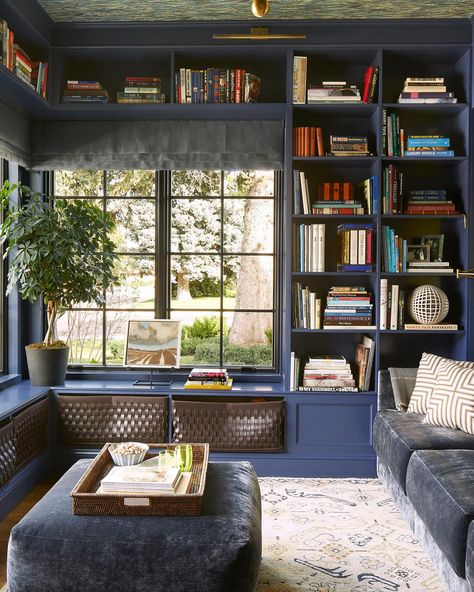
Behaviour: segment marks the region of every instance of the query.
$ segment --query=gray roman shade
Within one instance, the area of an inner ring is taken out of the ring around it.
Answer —
[[[226,121],[174,120],[169,121],[74,121],[32,122],[32,168],[36,170],[58,169],[65,170],[90,169],[222,169],[227,170],[244,169],[283,169],[283,143],[284,125],[282,121]]]
[[[0,157],[17,163],[25,167],[29,167],[30,163],[30,133],[29,120],[0,102]]]

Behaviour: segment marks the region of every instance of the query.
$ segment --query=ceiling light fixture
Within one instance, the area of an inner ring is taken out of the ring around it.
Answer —
[[[252,4],[251,9],[255,17],[261,18],[265,16],[268,12],[269,10],[269,4],[268,0],[252,0]]]
[[[271,40],[294,39],[306,39],[306,34],[300,34],[270,33],[267,27],[252,27],[249,33],[229,33],[231,34],[213,33],[213,40]]]

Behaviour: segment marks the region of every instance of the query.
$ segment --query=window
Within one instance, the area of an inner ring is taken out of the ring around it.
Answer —
[[[275,365],[274,339],[276,311],[276,211],[278,199],[278,177],[274,172],[246,171],[234,172],[212,171],[57,171],[55,175],[55,199],[90,199],[115,216],[116,226],[113,238],[117,246],[119,285],[105,295],[105,306],[81,304],[61,317],[58,328],[60,338],[68,341],[71,348],[71,364],[110,366],[122,364],[127,319],[170,317],[183,320],[181,365],[225,365],[229,367],[251,366],[272,369]]]

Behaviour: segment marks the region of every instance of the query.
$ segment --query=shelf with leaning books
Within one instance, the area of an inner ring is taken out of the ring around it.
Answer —
[[[2,102],[11,107],[17,109],[19,107],[38,118],[46,117],[49,111],[49,101],[36,92],[32,87],[27,84],[6,67],[3,63],[0,63],[0,78],[1,98]]]
[[[349,53],[343,48],[332,47],[328,48],[321,47],[316,49],[305,48],[300,51],[294,50],[293,55],[293,78],[292,82],[293,94],[292,101],[294,105],[314,102],[321,104],[333,101],[338,104],[347,101],[358,103],[377,103],[380,83],[379,70],[380,55],[378,50],[370,48],[352,48]]]

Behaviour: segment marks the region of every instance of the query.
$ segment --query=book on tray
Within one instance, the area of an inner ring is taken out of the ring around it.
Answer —
[[[162,469],[157,466],[147,466],[147,461],[138,465],[130,466],[114,466],[109,472],[101,481],[102,492],[123,492],[130,493],[153,492],[175,492],[181,477],[181,472],[179,468],[172,468]]]
[[[343,287],[331,287],[327,294],[326,305],[324,311],[323,328],[328,330],[347,329],[375,329],[375,325],[373,325],[373,300],[372,295],[364,286],[347,286]]]
[[[161,77],[147,77],[131,76],[125,78],[124,88],[123,92],[117,92],[117,103],[122,104],[160,104],[165,102],[165,96],[161,90]]]

